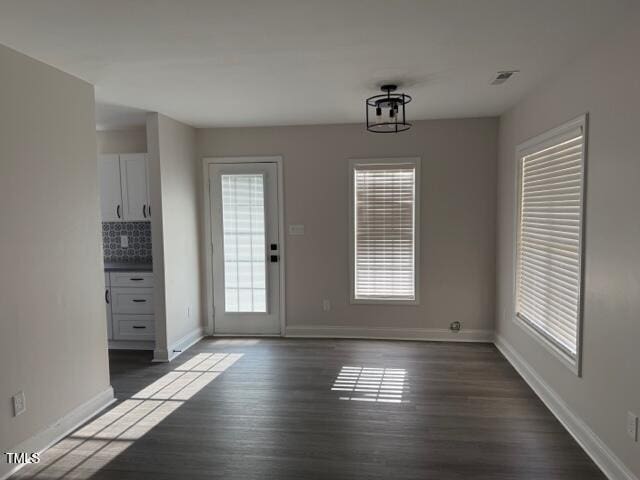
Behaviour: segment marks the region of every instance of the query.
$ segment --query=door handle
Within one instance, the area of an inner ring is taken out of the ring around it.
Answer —
[[[132,301],[135,303],[144,303],[148,300],[144,299],[133,299]]]
[[[278,255],[270,255],[270,262],[273,263],[278,263],[279,257]]]
[[[138,329],[144,329],[147,327],[145,326],[139,326],[135,325],[131,328]]]
[[[121,206],[119,205],[117,205],[117,211],[116,209],[117,217],[120,218],[121,218],[121,216],[120,212]]]
[[[110,303],[109,298],[109,289],[106,289],[105,292],[105,301],[108,305]]]
[[[134,277],[129,279],[132,281],[141,281],[145,279],[138,277]]]
[[[143,217],[146,218],[147,218],[146,209],[146,205],[143,205]]]

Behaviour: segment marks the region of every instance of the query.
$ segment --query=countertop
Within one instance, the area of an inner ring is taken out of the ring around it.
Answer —
[[[140,272],[151,272],[153,269],[151,263],[139,264],[141,263],[104,263],[104,272],[129,272],[133,271]]]

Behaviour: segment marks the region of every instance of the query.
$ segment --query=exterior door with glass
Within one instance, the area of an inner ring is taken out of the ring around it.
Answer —
[[[281,334],[280,311],[280,256],[278,202],[278,172],[276,163],[215,163],[209,165],[209,191],[211,222],[214,312],[214,334],[261,335],[277,335]]]

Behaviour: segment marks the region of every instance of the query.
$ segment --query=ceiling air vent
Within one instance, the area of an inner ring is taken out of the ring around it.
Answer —
[[[496,76],[491,82],[491,85],[499,85],[504,83],[505,82],[514,75],[514,74],[520,72],[517,70],[511,70],[507,71],[499,71]]]

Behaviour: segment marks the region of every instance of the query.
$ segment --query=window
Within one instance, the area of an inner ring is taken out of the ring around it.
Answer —
[[[350,230],[351,246],[351,298],[353,303],[418,303],[416,267],[419,263],[418,259],[419,215],[419,159],[414,158],[404,159],[351,160],[351,226]]]
[[[518,148],[519,172],[519,206],[517,243],[516,288],[516,316],[535,332],[556,353],[579,373],[579,348],[581,313],[583,215],[585,172],[585,137],[586,115],[527,142]]]
[[[222,194],[223,232],[225,307],[225,312],[266,312],[266,274],[265,241],[264,179],[262,174],[221,174]]]

